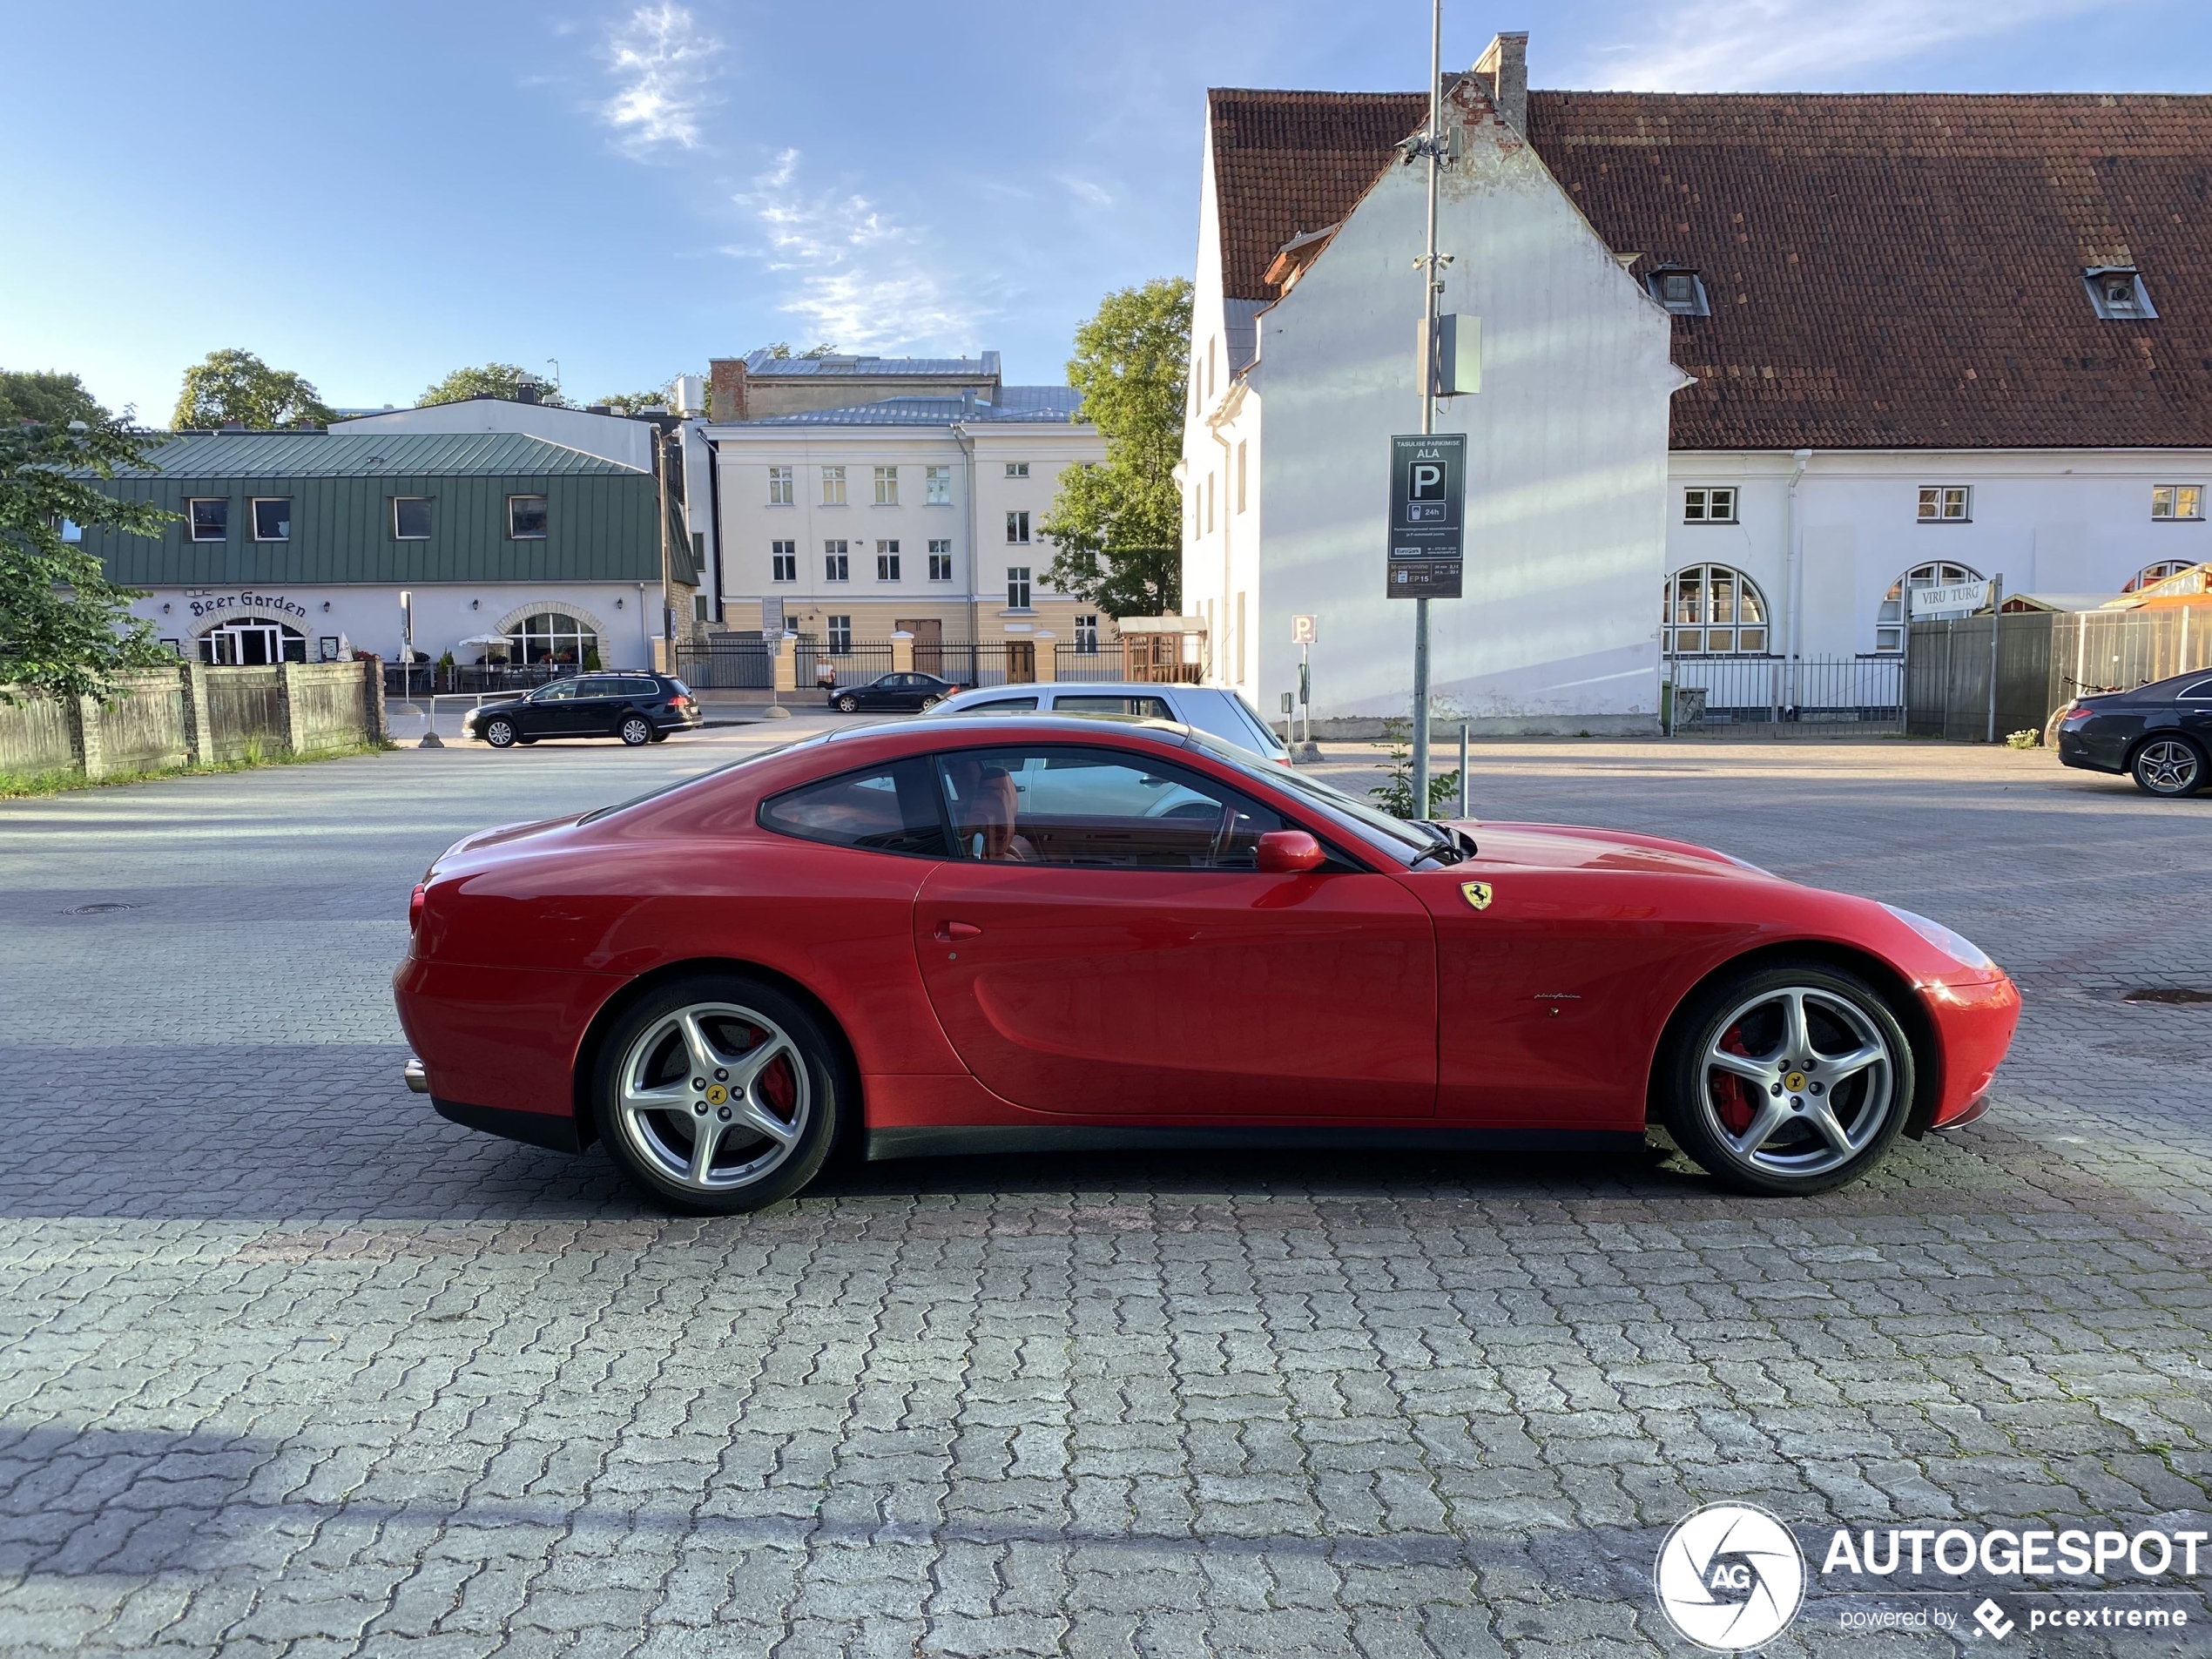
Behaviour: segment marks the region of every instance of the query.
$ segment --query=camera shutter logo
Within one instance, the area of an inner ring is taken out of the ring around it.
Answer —
[[[1661,1607],[1680,1634],[1698,1646],[1718,1652],[1737,1651],[1766,1644],[1791,1623],[1803,1603],[1805,1581],[1804,1559],[1789,1529],[1771,1514],[1753,1506],[1716,1503],[1692,1513],[1670,1529],[1660,1549],[1655,1581]]]

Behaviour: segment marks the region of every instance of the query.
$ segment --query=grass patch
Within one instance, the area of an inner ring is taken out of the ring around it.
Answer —
[[[0,770],[0,799],[25,799],[72,791],[186,777],[241,772],[271,766],[291,765],[386,752],[399,745],[388,741],[352,745],[299,754],[267,754],[258,742],[249,742],[239,759],[200,765],[183,765],[113,773],[89,779],[70,767],[24,773]]]

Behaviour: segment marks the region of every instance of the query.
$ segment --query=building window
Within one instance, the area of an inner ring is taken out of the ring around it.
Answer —
[[[768,505],[792,506],[795,501],[794,467],[786,466],[771,466],[768,469]]]
[[[193,498],[187,501],[189,538],[194,542],[223,542],[227,538],[227,516],[229,501],[223,498]]]
[[[1030,463],[1027,462],[1005,462],[1004,475],[1007,479],[1028,479],[1030,475]]]
[[[772,543],[772,580],[779,583],[795,583],[798,579],[795,541],[777,540]]]
[[[1915,589],[1954,585],[1982,580],[1978,572],[1962,564],[1950,562],[1932,562],[1914,567],[1890,588],[1878,612],[1876,650],[1885,653],[1903,651],[1907,617],[1904,599],[1907,588]]]
[[[950,539],[931,540],[928,544],[928,579],[932,582],[949,582],[953,580],[953,562]]]
[[[58,529],[62,541],[66,543],[81,543],[84,536],[83,527],[64,516],[60,519]]]
[[[1971,522],[1971,488],[1966,486],[1930,486],[1919,489],[1917,516],[1919,523],[1961,523]]]
[[[1031,541],[1030,512],[1027,510],[1008,511],[1005,516],[1007,543],[1010,544],[1028,544]]]
[[[508,634],[510,657],[518,664],[546,663],[572,664],[583,669],[598,667],[598,638],[590,626],[568,613],[550,611],[529,616]]]
[[[1684,493],[1683,523],[1735,523],[1737,520],[1737,489],[1733,487],[1689,488]]]
[[[925,505],[949,505],[952,469],[948,466],[928,466],[925,471]]]
[[[404,540],[429,539],[432,529],[432,498],[396,496],[393,498],[395,538]]]
[[[1692,270],[1662,269],[1652,272],[1646,280],[1648,292],[1670,314],[1687,316],[1710,315],[1709,300],[1698,273]]]
[[[1768,617],[1764,599],[1755,583],[1740,571],[1717,563],[1688,566],[1668,578],[1664,585],[1663,649],[1667,655],[1764,653],[1768,650]]]
[[[896,582],[901,580],[901,562],[899,542],[895,540],[877,542],[876,570],[877,580],[883,582]]]
[[[1031,567],[1008,567],[1007,572],[1007,604],[1009,610],[1024,610],[1031,608]]]
[[[1246,511],[1247,495],[1246,482],[1247,476],[1246,441],[1239,441],[1235,450],[1235,481],[1236,510],[1239,515]]]
[[[253,539],[258,542],[289,542],[292,517],[290,498],[253,498],[252,504]]]
[[[2146,566],[2128,583],[2122,592],[2134,592],[2153,583],[2180,574],[2193,568],[2189,562],[2175,560],[2157,561]]]
[[[822,505],[847,505],[846,467],[840,466],[824,466],[821,470]]]
[[[2116,320],[2149,320],[2157,316],[2139,272],[2130,267],[2093,268],[2084,273],[2094,309],[2101,319]]]
[[[1215,519],[1214,512],[1216,490],[1215,474],[1209,470],[1205,482],[1205,533],[1210,535],[1213,529]]]
[[[2154,521],[2194,521],[2202,519],[2202,487],[2194,485],[2168,485],[2155,487],[2152,491],[2151,516]]]
[[[1074,621],[1076,653],[1079,655],[1096,655],[1099,649],[1099,618],[1097,613],[1080,613],[1076,616]]]
[[[894,506],[898,504],[898,469],[894,466],[878,466],[873,468],[874,504]]]
[[[509,523],[510,539],[545,539],[548,532],[547,497],[542,496],[513,496],[507,498]]]
[[[838,583],[849,580],[848,543],[844,539],[825,541],[825,580]]]
[[[827,617],[827,650],[833,654],[849,654],[853,649],[852,619],[849,615],[833,615]]]

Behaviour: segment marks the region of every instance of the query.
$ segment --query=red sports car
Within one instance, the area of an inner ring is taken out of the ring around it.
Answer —
[[[791,1196],[848,1141],[875,1157],[981,1150],[1268,1144],[1633,1149],[1656,1120],[1719,1182],[1749,1193],[1805,1194],[1851,1181],[1880,1159],[1895,1137],[1975,1118],[2018,1018],[2015,988],[1980,950],[1944,926],[1871,900],[1794,885],[1717,852],[1637,833],[1514,823],[1409,824],[1289,769],[1178,725],[1038,716],[958,718],[853,729],[805,740],[597,813],[481,833],[443,854],[413,894],[410,952],[395,978],[413,1084],[455,1123],[566,1150],[602,1139],[634,1181],[670,1205],[743,1212]]]

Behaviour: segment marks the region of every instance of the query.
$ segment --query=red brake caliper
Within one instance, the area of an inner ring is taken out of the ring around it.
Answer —
[[[1732,1134],[1740,1135],[1750,1127],[1756,1107],[1746,1080],[1731,1073],[1722,1073],[1711,1078],[1709,1084],[1716,1109],[1723,1126]],[[1724,1052],[1750,1058],[1738,1028],[1732,1027],[1722,1038],[1719,1047]]]

